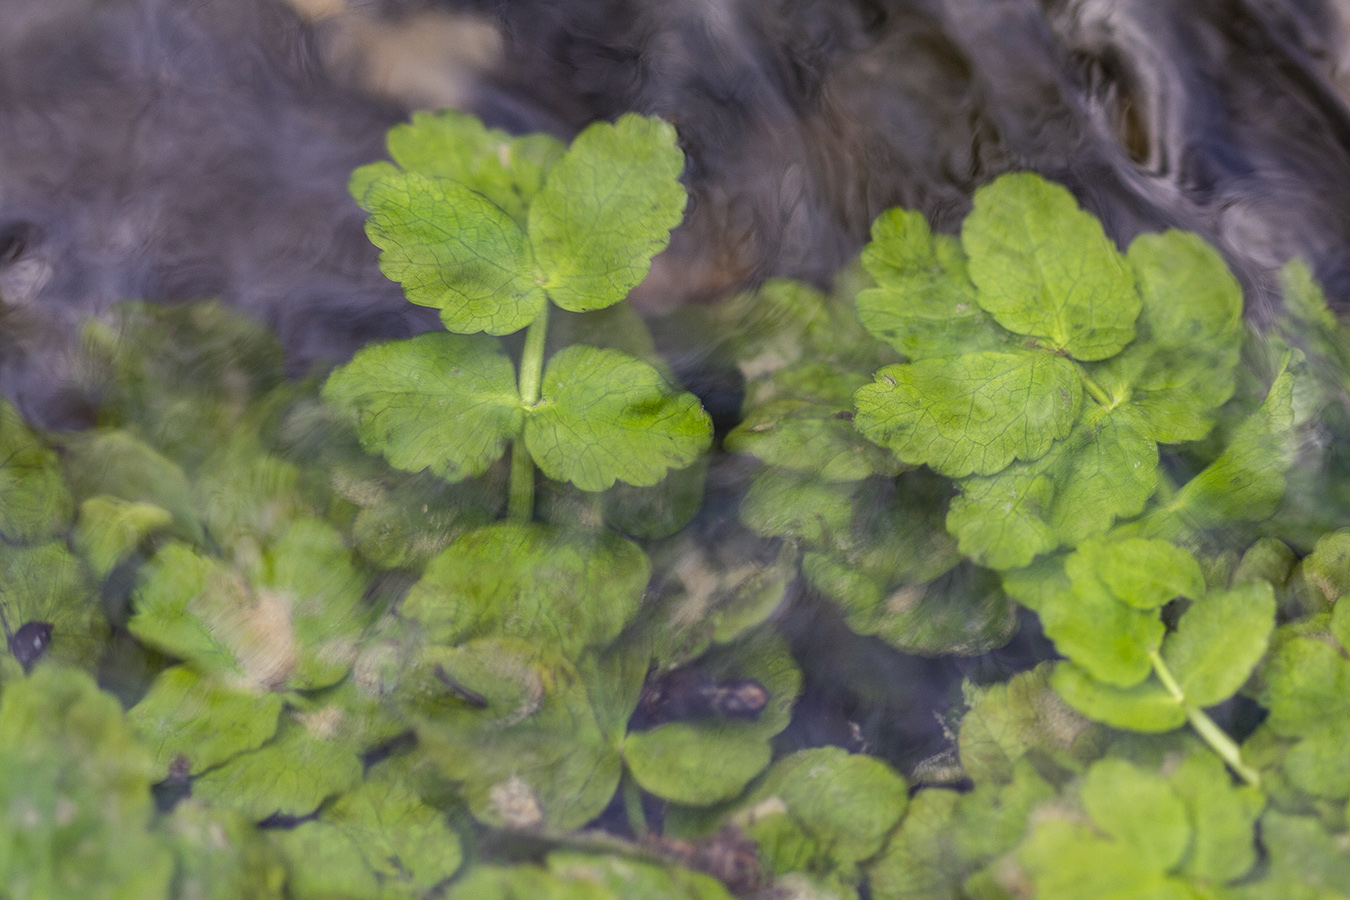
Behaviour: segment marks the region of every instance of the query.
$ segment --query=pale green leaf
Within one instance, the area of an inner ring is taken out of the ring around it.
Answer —
[[[1182,868],[1187,875],[1213,883],[1232,882],[1244,876],[1256,862],[1255,823],[1267,800],[1260,789],[1252,785],[1237,785],[1217,755],[1202,751],[1190,755],[1170,774],[1169,781],[1174,791],[1186,804],[1193,827],[1193,835]]]
[[[1128,266],[1095,217],[1081,210],[1068,190],[1030,173],[1006,174],[975,192],[973,209],[963,224],[961,240],[969,259],[969,275],[976,287],[978,304],[1008,330],[1044,340],[1050,346],[1080,360],[1100,360],[1114,355],[1133,339],[1141,302]]]
[[[430,333],[408,340],[370,346],[358,352],[351,362],[335,371],[324,386],[323,396],[357,426],[363,448],[384,455],[393,467],[415,472],[428,467],[446,480],[457,481],[483,473],[498,458],[521,428],[523,413],[512,364],[495,340],[487,337]]]
[[[1122,730],[1150,733],[1169,732],[1185,724],[1187,716],[1185,707],[1171,695],[1156,678],[1149,678],[1125,688],[1099,681],[1071,662],[1061,661],[1055,665],[1051,684],[1064,702],[1088,718]]]
[[[1178,597],[1199,598],[1205,593],[1204,577],[1199,564],[1188,551],[1164,541],[1140,538],[1111,539],[1103,538],[1087,541],[1065,559],[1065,569],[1072,582],[1086,590],[1095,589],[1094,579],[1109,590],[1114,597],[1126,605],[1143,610],[1155,609]]]
[[[524,433],[525,446],[542,472],[550,478],[571,482],[583,490],[598,491],[610,487],[616,480],[639,486],[656,484],[671,469],[681,469],[693,463],[711,444],[712,422],[694,395],[674,389],[651,365],[617,351],[574,345],[556,354],[545,367],[540,403],[528,410]]]
[[[0,536],[10,541],[35,541],[55,536],[68,526],[73,509],[72,500],[64,482],[56,453],[41,442],[25,424],[15,409],[4,399],[0,397]]]
[[[957,239],[947,235],[933,235],[922,213],[898,208],[886,211],[872,223],[872,240],[862,253],[862,264],[879,286],[859,292],[856,302],[859,321],[876,337],[888,343],[910,360],[1000,349],[1009,343],[1011,336],[992,321],[976,302],[975,290],[967,274],[966,257]]]
[[[496,635],[513,635],[551,646],[571,658],[587,647],[599,647],[612,641],[635,614],[650,576],[650,564],[638,546],[610,532],[571,532],[540,524],[497,523],[465,534],[430,562],[423,577],[409,592],[400,614],[419,623],[431,642],[449,644]]]
[[[381,249],[380,270],[389,278],[400,283],[409,301],[438,309],[447,330],[464,334],[485,331],[498,336],[524,329],[543,311],[547,299],[537,277],[529,239],[509,213],[483,194],[458,181],[390,170],[367,185],[361,202],[372,213],[366,224],[366,234]]]
[[[681,221],[687,194],[678,179],[685,162],[673,127],[661,120],[629,114],[612,123],[596,122],[580,133],[560,161],[554,165],[529,208],[529,238],[548,297],[560,307],[577,312],[600,309],[621,301],[648,274],[651,258],[667,246],[670,232]]]
[[[1085,809],[1099,828],[1136,850],[1144,866],[1163,871],[1171,870],[1179,863],[1188,846],[1191,828],[1185,805],[1163,777],[1144,770],[1125,760],[1108,758],[1098,761],[1088,770],[1081,787],[1081,800]]]
[[[128,713],[128,719],[143,742],[154,755],[157,780],[167,778],[176,760],[184,759],[187,773],[196,774],[222,763],[243,752],[256,749],[274,736],[283,703],[279,695],[236,690],[197,673],[185,666],[175,666],[161,672],[152,683],[148,692]]]
[[[1177,624],[1176,631],[1168,636],[1162,647],[1162,658],[1175,677],[1189,705],[1197,707],[1211,706],[1229,698],[1241,688],[1266,652],[1275,621],[1276,603],[1273,590],[1268,582],[1252,581],[1196,598]]]
[[[1082,388],[1074,364],[1058,356],[1037,352],[981,352],[953,358],[922,360],[912,364],[883,367],[876,375],[876,383],[862,387],[856,394],[857,411],[856,426],[867,438],[892,450],[902,462],[926,465],[950,477],[999,472],[1015,459],[1034,460],[1047,452],[1054,441],[1068,435],[1080,411]]]
[[[95,576],[105,578],[116,565],[132,553],[146,537],[169,526],[174,519],[170,512],[152,503],[127,501],[110,495],[97,495],[81,503],[72,542],[88,563]]]

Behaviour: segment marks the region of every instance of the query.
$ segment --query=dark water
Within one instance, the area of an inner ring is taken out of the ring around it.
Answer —
[[[976,187],[1005,171],[1030,168],[1068,185],[1122,243],[1141,231],[1175,227],[1197,231],[1221,249],[1248,291],[1249,315],[1260,322],[1280,303],[1273,273],[1294,255],[1308,259],[1335,307],[1350,308],[1350,7],[1332,0],[630,0],[512,0],[508,2],[365,2],[304,4],[309,20],[278,0],[0,0],[0,389],[37,422],[66,427],[87,421],[90,400],[73,387],[79,320],[126,298],[173,302],[216,296],[259,317],[281,334],[295,374],[321,360],[343,360],[365,342],[435,327],[434,314],[409,305],[380,272],[345,183],[353,167],[381,156],[384,131],[417,103],[453,98],[495,126],[569,136],[589,122],[631,109],[665,116],[678,126],[688,157],[689,217],[633,299],[650,313],[707,301],[781,274],[823,283],[861,248],[875,215],[896,204],[920,208],[941,227],[956,228]],[[922,755],[943,739],[934,720],[896,725],[896,709],[923,708],[985,662],[933,666],[851,640],[825,610],[812,610],[796,634],[839,637],[836,662],[873,673],[888,701],[812,681],[795,741],[857,742],[858,709],[871,740],[909,741],[905,754]],[[1043,648],[1032,634],[993,665],[1014,666]],[[388,77],[391,55],[422,75],[411,83]],[[699,348],[684,347],[683,372],[699,374]]]

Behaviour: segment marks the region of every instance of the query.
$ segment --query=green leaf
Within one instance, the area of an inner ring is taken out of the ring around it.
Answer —
[[[1054,668],[1051,682],[1055,690],[1068,705],[1090,719],[1124,730],[1148,733],[1159,733],[1171,731],[1184,725],[1187,719],[1186,708],[1155,678],[1151,677],[1129,687],[1120,687],[1097,680],[1080,667],[1062,660]]]
[[[1194,832],[1181,870],[1189,876],[1218,884],[1234,881],[1245,875],[1256,862],[1255,823],[1265,804],[1265,798],[1257,786],[1235,785],[1223,763],[1215,754],[1201,751],[1187,756],[1169,777],[1172,789],[1185,802]]]
[[[1191,828],[1185,805],[1163,778],[1121,759],[1104,759],[1095,763],[1087,772],[1081,787],[1081,800],[1085,809],[1099,828],[1135,850],[1143,866],[1163,871],[1171,870],[1180,862],[1189,844]]]
[[[712,422],[694,395],[673,389],[651,365],[619,352],[576,345],[559,352],[548,362],[543,375],[541,402],[527,412],[524,434],[525,446],[540,469],[547,477],[571,482],[583,490],[598,491],[609,487],[617,480],[639,486],[656,484],[671,469],[681,469],[695,462],[711,443]]]
[[[380,268],[387,277],[400,283],[409,302],[438,309],[446,329],[465,335],[483,331],[493,335],[509,334],[528,326],[543,310],[547,299],[537,277],[529,239],[510,213],[479,192],[458,181],[390,170],[367,186],[361,203],[372,213],[366,223],[367,237],[381,249]]]
[[[1010,336],[997,326],[976,302],[975,290],[967,274],[967,260],[958,240],[948,235],[933,235],[921,212],[896,208],[886,211],[872,223],[872,242],[863,250],[862,265],[879,285],[859,293],[856,299],[858,319],[876,338],[885,341],[910,360],[954,356],[958,354],[999,349],[1010,343]]]
[[[1053,479],[1038,465],[1016,464],[993,476],[974,476],[961,480],[961,493],[952,499],[946,521],[948,531],[957,538],[960,551],[976,563],[994,569],[1016,569],[1030,564],[1035,557],[1056,548],[1058,540],[1046,520],[1053,505],[1055,486]]]
[[[823,482],[814,476],[776,468],[769,468],[758,471],[742,504],[741,517],[746,526],[757,534],[767,537],[782,536],[814,545],[831,545],[852,529],[853,501],[859,487],[852,483]]]
[[[1292,392],[1294,379],[1286,369],[1276,378],[1259,410],[1239,425],[1221,456],[1182,487],[1166,509],[1194,527],[1210,527],[1236,521],[1259,521],[1273,514],[1284,494],[1285,474],[1293,459],[1293,449],[1289,433],[1293,423]]]
[[[977,290],[977,302],[1008,330],[1037,338],[1079,360],[1100,360],[1114,355],[1133,339],[1141,304],[1129,267],[1096,218],[1080,209],[1069,191],[1028,172],[1003,176],[976,191],[973,209],[963,224],[961,240],[969,259],[969,275]]]
[[[1275,643],[1259,673],[1261,684],[1259,700],[1270,712],[1265,724],[1274,734],[1298,741],[1284,757],[1282,765],[1285,773],[1296,787],[1315,796],[1342,798],[1350,796],[1350,664],[1339,648],[1318,637],[1286,636],[1277,631]]]
[[[356,427],[365,450],[382,454],[396,468],[414,472],[427,468],[451,482],[481,474],[500,457],[523,423],[523,413],[512,364],[495,340],[487,337],[430,333],[407,340],[370,346],[358,352],[349,364],[334,371],[323,388],[324,400],[337,406]]]
[[[1195,234],[1170,230],[1162,234],[1144,234],[1134,240],[1127,254],[1144,301],[1137,339],[1119,355],[1092,368],[1091,377],[1118,403],[1127,403],[1144,424],[1146,434],[1162,444],[1202,439],[1213,426],[1213,412],[1234,393],[1236,366],[1242,340],[1242,292],[1219,253]]]
[[[577,312],[601,309],[621,301],[648,273],[651,258],[667,246],[670,232],[682,219],[686,196],[678,178],[685,163],[672,126],[660,120],[629,114],[612,123],[596,122],[580,133],[564,156],[552,169],[529,209],[529,237],[548,297],[561,308]]]
[[[1045,458],[1046,470],[1055,481],[1054,499],[1046,518],[1060,545],[1074,546],[1085,538],[1108,530],[1117,519],[1139,514],[1156,489],[1158,471],[1158,449],[1140,418],[1129,406],[1109,411],[1093,406],[1086,410],[1071,435]]]
[[[957,741],[963,769],[976,785],[1009,783],[1015,779],[1019,761],[1026,757],[1051,761],[1058,768],[1070,771],[1081,769],[1083,759],[1091,748],[1092,725],[1067,707],[1050,687],[1051,665],[1043,664],[1034,669],[1017,674],[1007,681],[982,688],[966,683],[963,688],[967,711],[961,721]]]
[[[1058,570],[1062,563],[1053,561],[1030,568],[1009,572],[1004,577],[1004,588],[1017,600],[1037,612],[1046,635],[1054,641],[1058,650],[1097,679],[1119,687],[1131,687],[1148,676],[1152,668],[1149,655],[1161,646],[1164,627],[1156,610],[1146,611],[1133,608],[1118,600],[1100,580],[1088,572],[1073,580]]]
[[[1252,886],[1252,893],[1243,897],[1279,896],[1302,900],[1339,900],[1350,895],[1346,891],[1346,885],[1350,884],[1350,853],[1346,852],[1342,835],[1329,833],[1323,824],[1312,818],[1287,814],[1272,810],[1261,818],[1261,835],[1270,859],[1269,872],[1266,878]]]
[[[257,581],[259,606],[282,600],[295,641],[295,661],[286,683],[292,689],[311,690],[335,684],[348,672],[355,657],[359,638],[370,618],[362,606],[366,582],[356,571],[344,538],[332,527],[315,519],[299,519],[263,556],[263,571]]]
[[[280,341],[257,319],[213,301],[169,305],[158,303],[120,303],[104,318],[86,324],[84,345],[90,369],[89,382],[100,398],[99,417],[100,425],[124,428],[187,469],[193,469],[235,434],[248,416],[256,415],[260,397],[286,384],[285,361]]]
[[[761,858],[776,878],[792,871],[836,874],[849,884],[858,882],[857,865],[877,854],[905,811],[908,800],[906,781],[879,760],[831,747],[800,751],[777,761],[731,817],[759,846]]]
[[[1054,441],[1068,435],[1080,412],[1082,388],[1074,364],[1060,357],[1040,352],[981,352],[953,358],[922,360],[912,364],[883,367],[876,375],[876,383],[862,387],[856,394],[856,426],[868,439],[891,449],[902,462],[926,465],[950,477],[999,472],[1015,459],[1034,460],[1047,452]]]
[[[355,574],[341,537],[327,525],[311,520],[300,520],[262,557],[264,568],[254,584],[230,567],[173,543],[157,553],[134,597],[136,610],[127,627],[144,642],[188,662],[204,674],[213,674],[246,690],[267,690],[287,686],[310,688],[326,686],[339,680],[350,667],[365,619],[358,609],[365,586]]]
[[[769,694],[768,704],[753,721],[716,718],[665,723],[650,730],[629,733],[624,744],[624,760],[642,789],[672,802],[691,805],[707,805],[736,797],[771,761],[770,739],[786,727],[801,684],[801,676],[784,641],[772,632],[761,628],[732,643],[718,647],[688,668],[721,683],[751,679]]]
[[[319,817],[280,837],[289,858],[293,889],[298,897],[324,898],[345,895],[350,888],[346,864],[333,865],[343,853],[354,854],[365,868],[355,883],[373,882],[379,887],[368,896],[383,898],[423,897],[458,870],[463,859],[459,837],[448,825],[443,814],[422,802],[404,781],[388,777],[378,777],[368,780],[325,807]]]
[[[154,900],[167,899],[174,862],[168,850],[147,830],[154,810],[150,790],[153,768],[148,753],[135,740],[114,697],[99,690],[90,676],[72,669],[43,664],[28,678],[6,683],[0,701],[0,871],[6,897],[15,900]]]
[[[1017,630],[1016,604],[1003,592],[997,574],[967,564],[956,567],[930,583],[899,586],[873,604],[868,604],[870,592],[825,592],[834,597],[844,611],[850,629],[856,633],[877,636],[902,652],[933,657],[949,655],[975,656],[1003,646]],[[822,555],[813,553],[805,562],[804,571],[813,584],[840,585],[838,578],[827,582],[819,567]]]
[[[169,526],[173,521],[173,515],[162,507],[149,503],[128,501],[108,495],[97,495],[81,503],[72,542],[89,564],[96,578],[105,578],[118,563],[130,555],[146,537]]]
[[[36,541],[56,536],[68,526],[73,508],[72,500],[63,480],[61,469],[56,454],[36,437],[9,403],[0,397],[0,536],[9,541]]]
[[[1088,590],[1095,589],[1094,579],[1107,588],[1116,599],[1129,606],[1143,610],[1155,609],[1179,597],[1200,598],[1205,592],[1204,576],[1199,564],[1188,551],[1164,541],[1139,538],[1128,538],[1119,540],[1097,539],[1085,542],[1065,559],[1065,571],[1075,586]]]
[[[581,891],[586,900],[597,900],[601,891],[612,891],[616,900],[731,900],[731,895],[723,885],[710,875],[691,871],[672,865],[660,865],[642,860],[611,855],[584,855],[580,853],[555,852],[548,855],[547,864],[550,873]],[[519,900],[539,894],[521,894]]]
[[[1162,649],[1163,660],[1176,679],[1189,705],[1197,707],[1211,706],[1229,698],[1241,688],[1266,652],[1275,618],[1276,605],[1273,588],[1266,582],[1254,581],[1240,584],[1228,590],[1212,592],[1196,599],[1178,622],[1176,631],[1165,640]]]
[[[22,626],[31,623],[46,623],[52,627],[42,658],[73,665],[91,672],[96,669],[107,648],[108,627],[100,600],[89,584],[83,567],[61,541],[33,546],[10,546],[0,543],[0,608],[10,631],[17,633]]]
[[[189,774],[197,774],[232,758],[240,753],[259,748],[275,735],[282,706],[281,696],[234,690],[198,674],[186,666],[174,666],[158,674],[147,693],[128,713],[128,720],[154,756],[157,781],[167,778],[176,759],[185,759]]]
[[[829,363],[810,363],[779,371],[769,380],[773,383],[763,391],[774,398],[756,404],[724,441],[725,450],[750,454],[770,465],[811,473],[823,481],[854,481],[873,475],[896,475],[899,468],[891,455],[862,437],[853,424],[853,394],[871,379]]]
[[[410,122],[391,128],[386,138],[391,156],[404,170],[431,178],[447,178],[460,182],[486,197],[524,227],[527,204],[542,184],[548,170],[564,152],[564,146],[550,135],[536,134],[514,139],[502,130],[485,128],[476,117],[453,110],[435,112],[414,111]],[[353,177],[352,193],[358,201],[362,201],[373,177]],[[377,172],[385,171],[377,165],[364,168]]]
[[[236,810],[257,823],[273,815],[304,816],[313,812],[327,799],[351,788],[361,780],[362,762],[349,748],[291,719],[283,719],[276,737],[258,749],[242,753],[193,779],[192,794],[206,801]]]
[[[511,637],[479,639],[454,648],[436,647],[423,651],[396,695],[416,726],[420,748],[446,778],[463,783],[463,795],[476,819],[487,825],[520,828],[538,827],[559,833],[576,829],[600,813],[613,795],[621,770],[618,753],[602,734],[584,683],[574,666],[554,650]]]
[[[551,646],[571,658],[586,648],[602,646],[613,640],[635,614],[650,576],[650,564],[639,547],[612,533],[571,532],[539,524],[499,523],[465,534],[429,564],[423,577],[409,592],[400,614],[418,622],[432,643],[453,644],[494,635],[513,635]]]
[[[979,784],[967,794],[938,788],[921,790],[911,799],[906,815],[879,858],[867,865],[871,895],[876,900],[947,900],[968,895],[961,885],[975,872],[1014,848],[1024,835],[1032,809],[1054,796],[1054,789],[1041,778],[1026,760],[1018,762],[1006,784]]]
[[[280,857],[246,818],[230,810],[209,807],[189,797],[175,805],[172,814],[161,822],[161,829],[174,849],[177,863],[174,875],[175,897],[203,900],[237,900],[242,897],[264,900],[282,900],[286,869]]]
[[[100,495],[109,495],[131,503],[148,502],[170,512],[176,525],[173,532],[180,538],[200,543],[204,537],[192,486],[182,468],[131,433],[119,430],[100,430],[81,434],[68,441],[65,463],[68,480],[73,493],[81,500]]]
[[[1018,858],[1033,882],[1038,900],[1075,900],[1088,897],[1116,900],[1193,900],[1195,894],[1188,885],[1147,864],[1135,846],[1102,838],[1085,826],[1061,819],[1050,819],[1039,824],[1018,851]]]

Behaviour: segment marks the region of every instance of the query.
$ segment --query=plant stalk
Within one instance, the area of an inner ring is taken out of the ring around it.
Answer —
[[[1090,378],[1083,366],[1080,364],[1075,366],[1080,376],[1080,380],[1088,393],[1099,405],[1108,410],[1113,409],[1117,403],[1094,381]]]
[[[519,389],[522,406],[527,410],[538,403],[540,396],[549,307],[547,301],[540,313],[527,328],[520,366]],[[513,444],[508,502],[508,518],[515,523],[532,521],[534,509],[535,467],[532,458],[523,444],[523,434],[517,436]]]
[[[630,772],[625,769],[621,781],[621,793],[626,815],[634,837],[640,841],[647,837],[649,830],[643,805],[642,791]]]
[[[1183,706],[1190,724],[1198,734],[1246,784],[1259,787],[1260,775],[1242,761],[1238,745],[1202,710],[1187,703],[1183,691],[1157,651],[1150,651],[1149,656],[1155,672],[1170,696]]]

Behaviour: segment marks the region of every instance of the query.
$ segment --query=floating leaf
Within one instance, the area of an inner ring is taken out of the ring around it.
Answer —
[[[1063,660],[1054,667],[1051,684],[1065,703],[1088,718],[1119,729],[1148,733],[1166,732],[1181,727],[1187,720],[1186,707],[1155,678],[1151,677],[1128,687],[1120,687],[1097,680],[1080,667]]]
[[[409,340],[373,345],[358,352],[349,364],[335,371],[322,389],[325,400],[338,406],[356,426],[363,445],[369,452],[380,453],[396,468],[414,472],[427,468],[452,482],[483,473],[502,453],[521,427],[523,414],[512,365],[495,340],[487,337],[429,333]]]
[[[175,805],[172,814],[161,822],[161,829],[175,852],[177,864],[175,871],[175,896],[203,900],[237,900],[243,896],[254,900],[281,900],[287,872],[280,857],[246,818],[231,810],[209,807],[191,798]]]
[[[58,541],[35,546],[10,546],[0,543],[0,609],[7,627],[8,649],[26,669],[43,658],[74,665],[93,672],[106,650],[108,627],[99,598],[94,592],[79,561]],[[26,647],[22,636],[31,637]]]
[[[131,502],[109,495],[99,495],[85,500],[80,506],[73,542],[98,578],[105,578],[118,563],[131,554],[147,536],[168,527],[173,521],[173,514],[153,503]]]
[[[455,648],[431,647],[422,653],[398,694],[407,713],[415,721],[421,748],[446,778],[463,783],[464,797],[475,817],[488,825],[568,831],[579,827],[599,814],[612,797],[620,775],[619,754],[601,732],[586,689],[575,667],[556,652],[512,637],[478,639]]]
[[[1090,590],[1097,588],[1094,580],[1107,588],[1116,599],[1129,606],[1144,610],[1155,609],[1179,597],[1200,598],[1205,592],[1204,577],[1198,562],[1187,551],[1165,541],[1136,538],[1119,540],[1094,540],[1085,542],[1065,559],[1065,571],[1075,586]]]
[[[1038,338],[1080,360],[1098,360],[1114,355],[1133,339],[1141,304],[1130,270],[1096,218],[1080,209],[1069,191],[1027,172],[1002,176],[974,193],[974,208],[964,222],[961,235],[979,305],[1010,331]]]
[[[749,680],[762,687],[769,697],[767,706],[752,720],[726,719],[718,716],[707,719],[669,722],[652,729],[629,733],[624,744],[624,759],[637,782],[649,792],[673,802],[692,805],[707,805],[734,797],[771,762],[770,739],[786,727],[802,678],[784,642],[771,632],[760,629],[731,644],[718,647],[686,670],[703,674],[718,683]]]
[[[776,878],[793,871],[835,875],[846,883],[857,884],[859,863],[876,855],[905,811],[908,800],[906,782],[879,760],[833,748],[821,748],[798,752],[777,761],[731,817],[759,846],[761,859]]]
[[[1196,707],[1211,706],[1229,698],[1241,688],[1266,652],[1274,625],[1276,606],[1273,588],[1266,582],[1253,581],[1240,584],[1228,590],[1212,592],[1195,600],[1178,622],[1176,631],[1168,636],[1162,647],[1162,659],[1175,677],[1189,705]]]
[[[886,210],[872,225],[870,244],[863,250],[862,265],[879,286],[860,292],[856,301],[859,321],[876,337],[885,341],[910,360],[954,356],[958,354],[1000,349],[1011,343],[1011,335],[999,328],[976,302],[975,289],[968,276],[966,258],[958,240],[948,235],[933,235],[921,212],[898,209]]]

